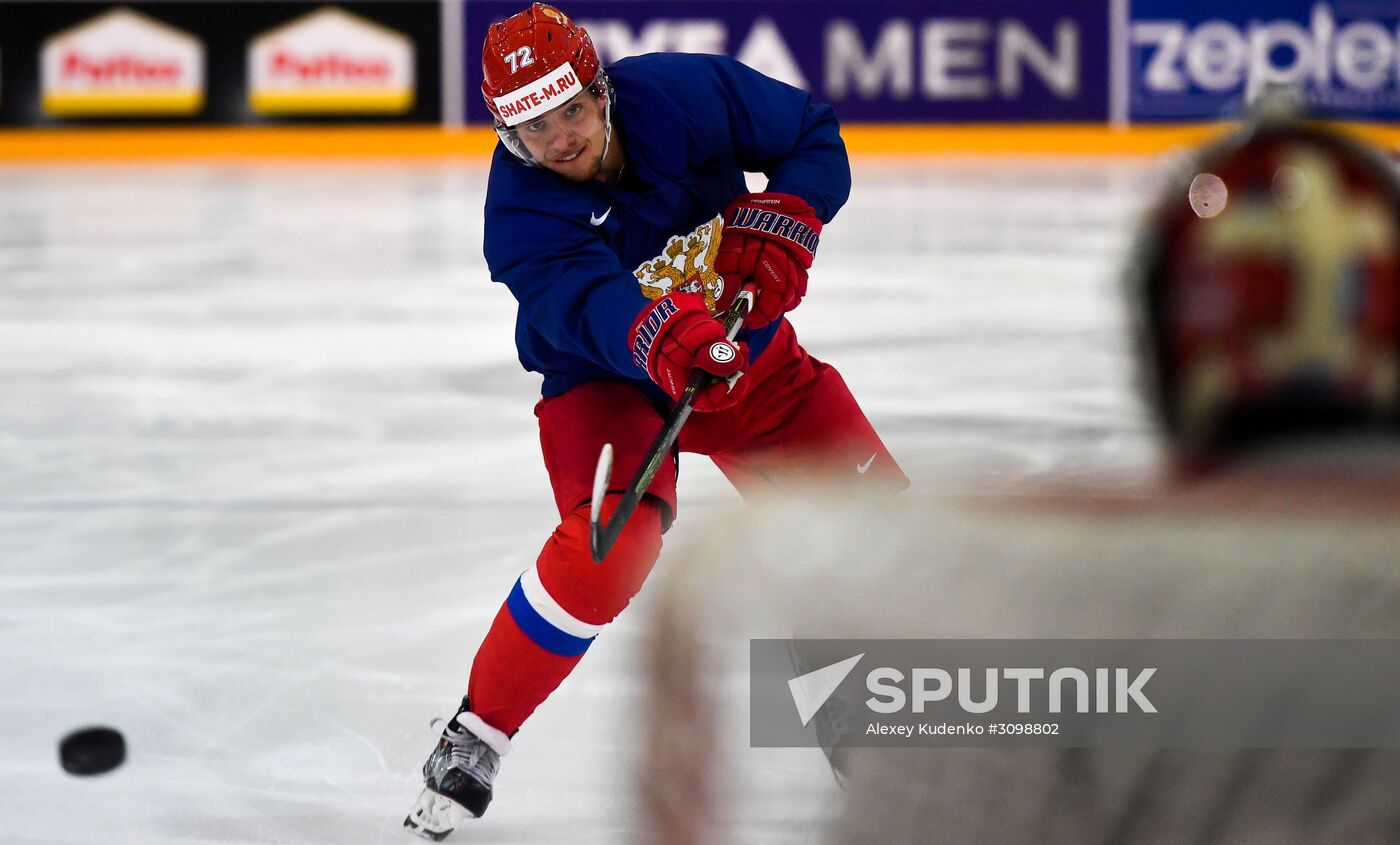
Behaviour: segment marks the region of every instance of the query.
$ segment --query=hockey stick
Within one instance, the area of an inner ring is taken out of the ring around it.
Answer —
[[[685,388],[609,520],[601,523],[601,507],[611,479],[613,456],[612,444],[605,444],[601,452],[595,474],[590,516],[590,549],[593,560],[600,564],[616,541],[677,440],[680,431],[690,415],[698,392],[712,383],[713,376],[697,368],[691,374]],[[723,325],[728,339],[733,341],[752,306],[754,295],[752,287],[747,286],[738,293],[725,316]]]

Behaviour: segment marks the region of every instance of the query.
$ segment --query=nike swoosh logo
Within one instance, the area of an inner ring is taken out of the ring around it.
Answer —
[[[600,216],[590,213],[590,223],[594,226],[599,226],[603,224],[611,213],[611,206]]]
[[[857,465],[856,467],[858,474],[865,474],[873,463],[878,453],[871,455],[869,459],[862,464]]]

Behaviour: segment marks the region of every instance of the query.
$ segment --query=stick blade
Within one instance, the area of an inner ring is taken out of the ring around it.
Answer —
[[[602,527],[600,523],[602,505],[610,482],[613,464],[613,447],[609,442],[601,450],[595,474],[590,511],[590,552],[595,563],[600,563],[605,555],[606,550],[602,549]]]

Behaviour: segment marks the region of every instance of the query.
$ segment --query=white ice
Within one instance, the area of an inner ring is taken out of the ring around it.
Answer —
[[[367,843],[408,841],[398,827],[417,790],[417,770],[433,742],[428,719],[449,713],[463,692],[472,655],[497,607],[556,521],[532,416],[539,381],[515,361],[511,295],[489,281],[480,250],[484,170],[477,162],[0,167],[0,843]],[[917,485],[1003,489],[1024,479],[1089,472],[1133,477],[1153,461],[1146,417],[1136,398],[1118,275],[1135,220],[1155,182],[1153,161],[969,160],[858,162],[852,201],[828,229],[796,327],[812,353],[837,365]],[[642,696],[636,656],[646,591],[518,736],[489,814],[453,838],[472,843],[620,843],[635,834],[632,720]],[[808,842],[836,797],[824,760],[815,750],[748,751],[761,774],[729,832],[736,843]],[[97,722],[119,727],[131,745],[128,764],[108,776],[78,780],[59,770],[55,744],[68,729]],[[684,462],[681,529],[702,527],[708,508],[738,498],[702,459]]]

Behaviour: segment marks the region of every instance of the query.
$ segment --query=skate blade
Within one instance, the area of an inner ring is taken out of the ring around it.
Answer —
[[[465,807],[453,800],[431,790],[425,788],[403,822],[403,826],[417,835],[435,841],[441,841],[465,820],[474,817]]]

